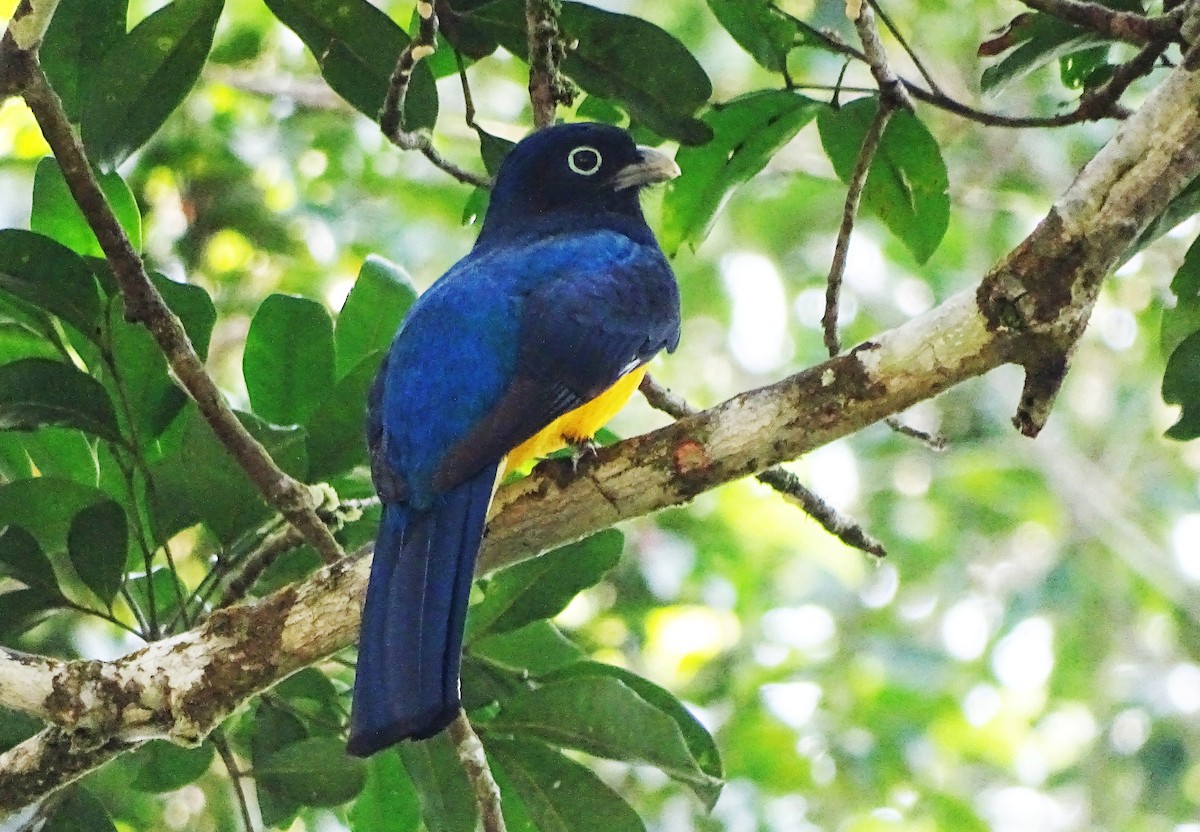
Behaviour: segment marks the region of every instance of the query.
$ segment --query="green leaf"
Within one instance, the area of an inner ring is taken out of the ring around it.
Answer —
[[[0,233],[0,289],[60,318],[94,341],[99,331],[100,299],[95,279],[87,263],[70,249],[47,237],[28,231],[4,228]]]
[[[44,551],[57,552],[66,549],[69,526],[75,516],[85,507],[109,499],[109,495],[92,486],[65,479],[44,476],[0,484],[0,525],[18,524],[33,534]]]
[[[949,223],[948,175],[937,142],[921,122],[909,112],[901,110],[892,114],[870,168],[863,192],[861,205],[879,217],[908,248],[919,263],[927,261],[941,242]],[[874,116],[878,101],[872,96],[851,102],[839,109],[826,109],[819,114],[818,123],[822,144],[839,177],[844,183],[851,179],[863,139]]]
[[[680,700],[670,692],[647,679],[623,668],[595,661],[586,661],[570,665],[554,675],[553,679],[609,677],[619,680],[630,688],[639,696],[668,716],[675,722],[690,752],[704,773],[716,781],[724,780],[724,770],[719,751],[713,737]]]
[[[266,0],[266,4],[279,20],[298,35],[316,59],[322,73],[331,88],[358,110],[372,120],[377,120],[385,98],[390,78],[399,55],[410,39],[400,26],[384,13],[365,0]],[[437,118],[438,102],[433,76],[426,64],[420,61],[414,69],[406,96],[404,111],[404,127],[409,130],[432,130]]]
[[[74,786],[68,790],[63,798],[56,806],[53,814],[42,828],[40,832],[116,832],[116,828],[102,803],[86,789],[80,786]]]
[[[539,743],[520,738],[508,739],[489,737],[486,743],[487,753],[497,761],[541,832],[638,832],[646,828],[630,805],[586,767]]]
[[[745,95],[713,108],[703,118],[713,131],[714,139],[701,147],[680,149],[675,158],[684,174],[669,184],[663,202],[662,242],[665,250],[673,256],[686,241],[694,250],[707,235],[717,215],[734,189],[761,171],[771,158],[827,105],[804,96],[783,90],[762,90]]]
[[[269,758],[281,749],[305,739],[308,734],[302,721],[296,716],[266,699],[261,699],[254,709],[253,718],[250,722],[252,733],[249,740],[251,762],[255,770]],[[300,808],[300,802],[275,789],[268,781],[260,780],[257,784],[258,798],[264,826],[275,828],[285,828],[290,825]]]
[[[172,280],[161,273],[153,272],[149,275],[152,282],[174,314],[179,317],[187,335],[198,355],[203,359],[207,357],[212,331],[217,318],[216,309],[212,299],[206,290],[199,285]]]
[[[86,586],[109,607],[121,585],[129,542],[126,516],[120,505],[110,500],[89,506],[78,513],[72,521],[68,534],[68,553],[73,566]]]
[[[366,767],[363,761],[346,755],[344,740],[339,736],[324,735],[312,737],[284,746],[255,763],[255,776],[270,789],[306,806],[336,806],[351,800],[362,790],[366,776]]]
[[[128,0],[63,0],[58,5],[38,52],[39,62],[60,99],[69,119],[77,122],[81,116],[85,101],[83,93],[89,79],[98,69],[105,54],[125,36]]]
[[[349,818],[353,829],[374,832],[418,832],[421,827],[421,816],[418,810],[418,795],[396,752],[390,750],[373,755],[366,762],[366,781],[362,791],[349,812]]]
[[[85,84],[85,104],[81,119],[81,135],[93,161],[111,169],[148,141],[186,96],[197,80],[210,50],[217,22],[223,7],[223,0],[175,0],[148,16],[106,53],[98,68],[90,75]]]
[[[378,350],[366,356],[355,369],[341,379],[305,424],[308,440],[309,476],[314,481],[328,480],[348,472],[356,465],[365,465],[369,462],[365,434],[366,400],[384,352]]]
[[[126,321],[123,303],[120,298],[113,298],[106,319],[111,347],[122,393],[134,415],[138,438],[144,448],[154,441],[168,426],[186,402],[186,396],[170,376],[166,360],[153,336],[143,326]],[[207,292],[199,286],[178,283],[158,274],[151,274],[151,280],[163,296],[168,306],[180,319],[188,336],[201,358],[205,357],[216,317],[215,307]]]
[[[675,721],[618,679],[598,676],[564,678],[516,695],[503,703],[500,713],[489,725],[489,732],[539,738],[552,744],[615,760],[652,765],[691,788],[709,809],[715,803],[722,785],[721,781],[706,773],[692,754]]]
[[[762,66],[774,72],[783,72],[786,68],[787,56],[795,44],[797,35],[797,28],[793,20],[782,12],[769,0],[708,0],[709,9],[734,40]]]
[[[24,588],[0,594],[0,643],[6,643],[15,636],[28,631],[38,624],[49,614],[64,607],[65,599],[56,591],[52,593],[42,589]]]
[[[1174,351],[1168,360],[1162,384],[1162,395],[1165,403],[1182,405],[1182,412],[1179,419],[1166,433],[1169,438],[1184,441],[1200,437],[1200,330],[1185,338]]]
[[[359,271],[358,277],[338,315],[336,333],[337,375],[341,378],[358,366],[367,355],[389,347],[401,322],[417,297],[411,278],[401,267],[373,253],[367,257]]]
[[[1059,59],[1060,77],[1063,85],[1071,89],[1080,90],[1093,86],[1111,76],[1113,67],[1107,61],[1109,50],[1108,46],[1090,48],[1067,54]]]
[[[401,744],[395,747],[405,770],[416,788],[422,817],[429,832],[475,832],[478,814],[472,790],[447,733],[443,732],[429,740]]]
[[[583,3],[563,2],[559,22],[565,40],[578,43],[569,53],[561,69],[590,94],[619,101],[631,116],[660,135],[687,144],[700,144],[711,139],[711,130],[693,115],[712,96],[712,82],[690,51],[671,34],[640,18],[607,11]],[[522,0],[501,0],[484,6],[468,17],[478,22],[507,49],[522,58],[528,55]]]
[[[565,636],[550,622],[545,619],[533,622],[513,631],[481,637],[469,649],[471,654],[494,664],[514,671],[528,673],[535,676],[547,674],[584,659],[584,652]]]
[[[80,255],[101,258],[105,255],[94,233],[70,192],[57,161],[52,157],[46,157],[39,161],[35,174],[30,226],[31,230],[56,240]],[[118,173],[97,173],[97,179],[108,202],[135,251],[140,251],[142,243],[141,216],[132,192]]]
[[[156,793],[174,791],[195,781],[210,768],[214,755],[214,747],[206,742],[195,748],[183,748],[166,740],[156,739],[149,742],[133,753],[138,764],[137,773],[130,786],[137,791]]]
[[[73,427],[104,439],[120,441],[120,434],[112,404],[106,391],[95,379],[67,364],[42,358],[28,358],[0,366],[0,430],[30,430],[45,426]]]
[[[201,521],[224,543],[231,543],[239,536],[269,516],[270,511],[244,472],[218,440],[193,404],[186,409],[177,450],[150,466],[160,497],[155,530],[166,537]],[[254,437],[262,444],[281,468],[290,475],[303,478],[308,470],[304,428],[271,426],[248,414],[238,414],[239,418]]]
[[[489,133],[476,126],[476,132],[480,141],[481,158],[490,177],[496,175],[502,162],[515,145],[515,143]]]
[[[1165,310],[1162,317],[1160,337],[1160,347],[1164,356],[1170,356],[1187,337],[1200,330],[1200,239],[1192,243],[1185,255],[1184,259],[1172,280],[1170,288],[1176,297],[1175,307]]]
[[[33,535],[20,526],[10,525],[0,531],[0,571],[22,582],[28,587],[52,595],[61,595],[52,565]]]
[[[614,529],[608,529],[585,539],[499,571],[485,581],[485,599],[469,609],[467,643],[484,635],[514,630],[536,620],[549,618],[560,613],[580,591],[595,584],[619,561],[624,542],[623,534]]]
[[[1182,221],[1200,212],[1200,176],[1190,182],[1175,198],[1170,201],[1162,214],[1147,226],[1138,239],[1123,255],[1123,261],[1127,261],[1131,257],[1174,228]]]
[[[0,468],[9,480],[45,477],[63,478],[93,485],[98,482],[100,472],[95,441],[80,431],[71,429],[43,428],[33,432],[0,432]]]
[[[1102,42],[1102,38],[1095,33],[1085,30],[1046,14],[1036,13],[1030,15],[1012,30],[1006,43],[1010,43],[1015,47],[999,62],[983,71],[981,81],[983,92],[998,93],[1009,84],[1060,58],[1086,47]]]
[[[303,716],[311,734],[341,734],[343,715],[340,695],[327,675],[314,668],[305,668],[290,676],[272,689],[272,694],[286,701],[289,709],[295,714]]]
[[[332,320],[321,303],[302,297],[274,294],[265,299],[255,314],[246,337],[243,361],[243,371],[250,400],[256,414],[275,424],[300,424],[306,420],[328,394],[334,383],[335,351]]]
[[[61,354],[58,349],[47,339],[24,324],[16,321],[0,321],[0,364],[8,363],[22,358],[37,357],[56,360]]]

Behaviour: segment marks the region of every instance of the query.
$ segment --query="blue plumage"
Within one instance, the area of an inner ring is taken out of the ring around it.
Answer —
[[[396,337],[370,395],[367,426],[374,480],[385,506],[362,621],[349,750],[364,756],[403,739],[428,738],[446,726],[459,710],[458,672],[468,597],[493,487],[506,454],[561,416],[585,405],[663,349],[674,349],[679,334],[679,299],[674,277],[642,215],[637,197],[640,187],[678,172],[666,158],[635,145],[623,131],[603,125],[575,124],[541,130],[517,145],[500,168],[484,227],[474,249],[417,300]]]

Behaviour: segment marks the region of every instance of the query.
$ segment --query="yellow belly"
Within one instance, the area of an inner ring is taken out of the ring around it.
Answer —
[[[516,469],[531,459],[545,456],[569,444],[589,439],[622,408],[638,387],[647,370],[644,366],[625,375],[606,391],[582,406],[557,418],[538,433],[515,448],[507,456],[504,475]]]

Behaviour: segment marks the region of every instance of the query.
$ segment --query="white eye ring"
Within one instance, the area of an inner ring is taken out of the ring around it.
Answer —
[[[600,168],[602,164],[602,157],[599,151],[595,147],[584,145],[574,148],[568,155],[568,165],[572,171],[584,176],[590,176],[595,174]],[[582,155],[586,153],[591,153],[595,161],[593,162],[585,157],[585,162],[590,163],[588,166],[581,165],[577,160],[577,155]]]

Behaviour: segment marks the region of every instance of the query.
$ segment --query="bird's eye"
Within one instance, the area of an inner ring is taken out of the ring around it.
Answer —
[[[580,146],[573,149],[568,156],[568,165],[572,171],[581,175],[590,176],[594,174],[600,169],[602,162],[601,154],[592,146]]]

